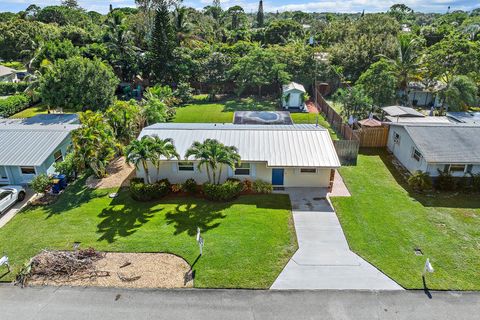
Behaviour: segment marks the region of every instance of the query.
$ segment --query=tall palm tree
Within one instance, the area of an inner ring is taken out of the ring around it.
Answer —
[[[163,156],[166,160],[170,160],[175,157],[180,161],[180,155],[178,154],[174,145],[173,139],[170,138],[162,139],[156,135],[152,136],[153,149],[155,158],[152,160],[157,169],[157,177],[160,169],[160,163]]]
[[[208,181],[219,185],[222,171],[222,166],[226,165],[234,169],[235,165],[240,162],[240,156],[237,149],[232,146],[227,146],[214,139],[207,139],[202,143],[198,142],[194,142],[190,148],[186,151],[185,158],[187,159],[191,156],[198,161],[197,169],[201,170],[202,166],[206,166]],[[217,180],[217,169],[219,174]]]
[[[418,73],[419,64],[418,57],[419,46],[418,39],[404,36],[400,36],[398,40],[399,40],[398,47],[398,52],[397,56],[393,59],[383,56],[393,66],[399,82],[399,88],[401,91],[402,97],[401,97],[404,103],[408,103],[407,92],[408,84],[414,77],[414,75]]]
[[[148,161],[156,162],[157,156],[157,152],[156,154],[154,139],[149,136],[144,136],[139,140],[134,140],[127,146],[126,151],[126,162],[129,164],[134,164],[137,168],[142,165],[146,177],[147,183],[151,183],[148,165]]]

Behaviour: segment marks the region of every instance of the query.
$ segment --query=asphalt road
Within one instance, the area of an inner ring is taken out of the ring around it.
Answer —
[[[480,319],[480,293],[431,292],[431,298],[421,291],[281,291],[218,290],[141,290],[88,288],[50,287],[21,289],[10,285],[0,285],[0,320],[45,319],[51,320],[58,319],[98,319],[107,320],[132,319],[136,320],[147,319],[243,319],[370,319],[456,319]]]

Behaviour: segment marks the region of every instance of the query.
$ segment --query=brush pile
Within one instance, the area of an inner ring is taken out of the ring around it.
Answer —
[[[29,261],[23,268],[17,277],[16,283],[25,286],[29,279],[60,280],[70,280],[90,278],[94,278],[102,276],[108,276],[109,272],[100,271],[96,269],[94,262],[104,258],[105,254],[97,251],[92,248],[73,251],[54,251],[44,250]]]

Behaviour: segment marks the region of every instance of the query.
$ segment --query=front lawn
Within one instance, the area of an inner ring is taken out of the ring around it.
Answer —
[[[350,246],[353,250],[380,269],[406,288],[423,288],[421,274],[426,258],[429,257],[436,272],[427,276],[427,285],[430,289],[449,290],[480,290],[479,264],[480,258],[480,199],[478,195],[447,194],[431,194],[421,195],[411,191],[392,165],[386,151],[359,155],[357,167],[343,167],[340,171],[352,195],[348,198],[334,198],[333,202]],[[414,252],[415,248],[422,249],[424,256],[417,256]]]
[[[32,208],[20,213],[0,231],[0,251],[8,254],[14,270],[0,280],[7,281],[12,280],[19,269],[29,258],[45,248],[54,249],[72,249],[73,242],[81,242],[81,247],[86,248],[91,246],[99,250],[126,252],[171,252],[184,258],[192,265],[195,261],[195,287],[235,288],[269,288],[297,248],[288,195],[274,195],[242,196],[231,203],[214,203],[199,199],[174,197],[165,199],[160,202],[142,203],[133,201],[126,190],[120,191],[118,198],[110,199],[107,195],[116,190],[95,190],[85,189],[83,180],[68,188],[66,192],[55,204],[42,208]],[[195,238],[197,226],[201,228],[205,240],[204,255],[196,261],[199,251]]]

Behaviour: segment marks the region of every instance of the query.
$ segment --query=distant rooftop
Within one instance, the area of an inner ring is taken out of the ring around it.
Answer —
[[[49,125],[76,124],[80,123],[78,115],[73,113],[74,114],[39,114],[29,118],[15,119],[0,119],[0,124],[10,124],[33,125]]]
[[[414,117],[400,117],[386,116],[385,118],[391,122],[392,123],[407,123],[424,124],[428,123],[435,124],[452,124],[452,120],[451,122],[448,117],[442,116],[436,116]]]
[[[383,107],[382,109],[388,116],[399,117],[422,117],[426,116],[412,108],[403,106],[389,106],[387,107]]]
[[[295,82],[292,82],[288,84],[283,86],[283,92],[287,92],[293,90],[298,90],[303,92],[307,92],[306,91],[303,85]]]
[[[447,112],[447,116],[457,122],[471,124],[480,125],[480,112]]]

